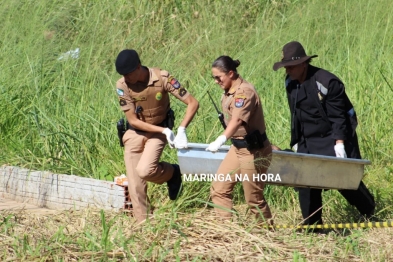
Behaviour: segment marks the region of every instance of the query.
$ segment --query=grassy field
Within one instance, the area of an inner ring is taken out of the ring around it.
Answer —
[[[0,163],[106,180],[125,172],[121,149],[118,145],[116,122],[122,117],[114,87],[119,76],[114,69],[114,61],[119,51],[125,48],[133,48],[139,51],[143,65],[160,67],[169,71],[201,102],[198,114],[187,130],[190,142],[209,143],[222,131],[206,93],[209,89],[218,102],[220,91],[211,78],[211,63],[219,56],[225,54],[241,61],[240,74],[256,86],[263,102],[268,136],[273,143],[282,148],[289,147],[289,116],[283,82],[284,71],[272,71],[272,64],[281,59],[281,47],[295,39],[303,44],[308,54],[318,54],[312,64],[332,71],[342,79],[359,117],[358,133],[363,157],[373,162],[367,167],[365,181],[377,199],[377,215],[383,220],[392,219],[393,147],[391,108],[393,101],[393,18],[388,0],[333,0],[329,1],[307,0],[180,1],[176,0],[149,1],[25,0],[3,0],[0,7],[0,101]],[[91,217],[76,212],[63,217],[43,232],[28,216],[4,213],[0,228],[0,259],[40,261],[39,256],[45,253],[44,261],[112,260],[106,252],[116,252],[121,248],[129,259],[152,261],[190,260],[251,261],[249,254],[255,254],[255,260],[272,260],[314,261],[327,260],[385,261],[393,258],[389,244],[383,244],[382,239],[392,240],[392,231],[388,229],[361,230],[341,232],[323,237],[284,231],[253,233],[238,220],[226,228],[202,210],[209,201],[209,183],[186,183],[183,196],[174,203],[167,202],[166,187],[152,185],[149,192],[155,206],[160,207],[157,221],[144,227],[134,225],[134,220],[112,214],[97,214]],[[276,223],[298,223],[301,217],[296,194],[292,188],[268,186],[266,196],[276,215]],[[336,191],[325,191],[324,221],[331,223],[355,221],[357,213]],[[172,107],[176,111],[178,125],[186,107],[180,102],[173,100]],[[176,151],[165,148],[162,160],[177,162]],[[207,241],[201,253],[181,243],[190,239],[199,245]],[[234,199],[240,210],[244,201],[241,187],[237,187]],[[214,252],[216,246],[233,248],[222,243],[240,244],[230,252]],[[67,231],[67,217],[79,224],[76,231]],[[61,58],[67,51],[79,48],[79,57]],[[214,227],[228,231],[228,238],[214,236]],[[205,215],[208,226],[204,227],[200,217]],[[253,245],[247,251],[242,243]],[[207,240],[202,237],[203,233],[209,232]],[[69,255],[73,252],[87,256]],[[47,241],[58,243],[52,247]],[[312,242],[316,247],[309,250]],[[124,259],[119,256],[112,261]]]

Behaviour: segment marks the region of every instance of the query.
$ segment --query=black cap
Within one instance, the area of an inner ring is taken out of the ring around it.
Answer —
[[[131,49],[127,49],[120,52],[117,57],[115,64],[117,72],[121,75],[125,75],[135,70],[140,63],[140,60],[138,55],[136,51]]]

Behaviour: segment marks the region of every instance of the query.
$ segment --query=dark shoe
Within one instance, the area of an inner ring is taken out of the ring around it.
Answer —
[[[328,233],[332,230],[328,229],[324,229],[316,228],[314,229],[313,229],[309,232],[312,233],[321,235],[325,235],[330,234]]]
[[[309,233],[322,234],[326,234],[326,229],[320,228],[315,227],[318,225],[323,225],[323,223],[322,218],[313,224],[302,223],[302,227],[297,229],[297,232]]]
[[[173,164],[174,170],[173,175],[171,179],[167,181],[169,198],[172,200],[176,200],[176,199],[178,196],[182,186],[182,181],[181,172],[178,164]]]
[[[329,229],[315,228],[299,228],[295,230],[297,231],[295,232],[301,233],[314,234],[325,235],[329,233],[329,232],[333,230]]]
[[[359,215],[358,219],[358,223],[361,223],[366,222],[364,223],[371,222],[377,222],[379,221],[378,217],[375,216],[373,212],[372,214],[369,214]]]

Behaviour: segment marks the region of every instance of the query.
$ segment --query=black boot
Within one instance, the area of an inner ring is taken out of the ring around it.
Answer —
[[[171,179],[167,181],[169,198],[172,200],[176,200],[176,199],[178,196],[182,186],[182,181],[181,172],[179,166],[180,165],[174,164],[171,165],[175,168],[174,169],[173,175]]]
[[[365,214],[360,214],[358,218],[358,222],[360,223],[364,222],[368,223],[366,222],[376,222],[380,221],[378,217],[376,216],[375,215],[375,208],[372,212]]]

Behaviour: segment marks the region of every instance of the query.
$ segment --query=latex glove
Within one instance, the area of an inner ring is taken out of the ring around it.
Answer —
[[[226,141],[227,139],[225,135],[220,135],[215,141],[209,144],[209,145],[206,149],[206,151],[216,152]]]
[[[334,148],[336,155],[336,157],[345,158],[347,158],[346,152],[344,146],[344,144],[343,143],[339,143],[335,145]]]
[[[165,128],[162,132],[164,135],[165,133],[168,143],[168,144],[170,148],[174,148],[174,141],[175,137],[173,132],[169,128]]]
[[[179,149],[187,148],[188,141],[187,140],[186,132],[186,128],[181,126],[179,126],[176,137],[175,136],[174,143],[176,148]]]
[[[292,148],[293,151],[296,152],[297,152],[298,146],[297,142]]]

